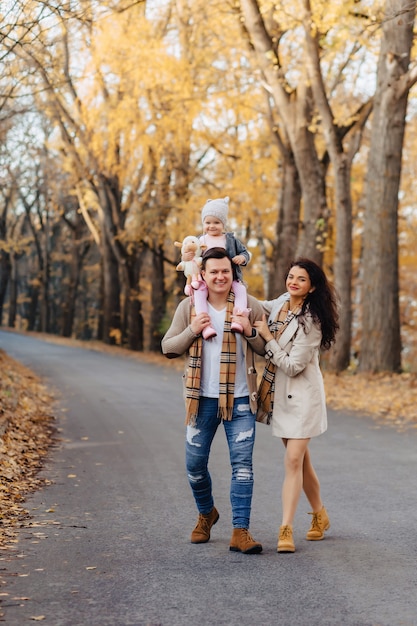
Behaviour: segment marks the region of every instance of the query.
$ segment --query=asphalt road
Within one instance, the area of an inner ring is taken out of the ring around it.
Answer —
[[[52,453],[42,474],[53,483],[30,497],[26,505],[32,516],[32,527],[22,529],[14,552],[2,552],[0,567],[2,609],[8,626],[20,626],[38,620],[47,626],[256,626],[417,626],[417,517],[416,512],[417,429],[401,433],[359,416],[330,412],[328,432],[310,443],[332,525],[323,542],[308,542],[304,538],[310,522],[308,502],[301,498],[294,527],[296,554],[276,554],[276,544],[280,515],[280,489],[283,476],[281,444],[264,425],[258,425],[255,447],[255,484],[251,531],[264,548],[262,555],[245,555],[228,551],[231,532],[229,495],[230,470],[223,430],[219,430],[214,443],[211,463],[215,500],[221,516],[208,544],[192,545],[188,539],[197,517],[184,470],[184,415],[180,374],[171,367],[163,368],[123,357],[56,345],[12,333],[0,332],[0,348],[41,375],[57,394],[57,421],[62,441]]]

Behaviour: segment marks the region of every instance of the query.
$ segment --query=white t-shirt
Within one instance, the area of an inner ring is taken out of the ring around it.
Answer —
[[[219,392],[220,364],[226,308],[219,311],[213,308],[208,301],[208,310],[211,320],[211,326],[217,331],[217,336],[203,343],[200,391],[200,396],[219,398]],[[236,332],[236,370],[234,396],[236,398],[244,397],[249,395],[246,377],[246,368],[241,336]]]

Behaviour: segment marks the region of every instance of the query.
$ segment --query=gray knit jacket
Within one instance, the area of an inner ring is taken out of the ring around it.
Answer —
[[[225,248],[228,255],[231,259],[238,255],[243,255],[246,260],[243,267],[248,264],[252,256],[243,243],[237,238],[235,236],[233,232],[226,232],[226,246]],[[234,264],[233,263],[233,267],[236,278],[236,280],[243,282],[243,275],[242,271],[241,266]],[[204,234],[198,238],[204,242]]]

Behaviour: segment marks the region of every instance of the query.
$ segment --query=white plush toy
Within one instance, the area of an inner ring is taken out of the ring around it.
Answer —
[[[185,289],[185,293],[189,296],[191,292],[191,287],[196,290],[200,285],[202,280],[200,272],[202,261],[202,252],[207,246],[201,245],[198,238],[194,236],[186,236],[182,242],[174,242],[174,246],[181,248],[181,262],[176,267],[176,271],[183,271],[187,279]],[[186,254],[188,258],[190,252],[194,255],[191,260],[183,260]]]

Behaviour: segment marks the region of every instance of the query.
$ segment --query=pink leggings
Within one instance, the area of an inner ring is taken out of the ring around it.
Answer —
[[[247,309],[247,291],[245,286],[242,282],[234,281],[232,283],[232,288],[235,295],[234,309],[237,309],[243,311]],[[198,289],[193,291],[196,314],[207,312],[207,296],[208,290],[205,282],[203,280],[202,283]]]

